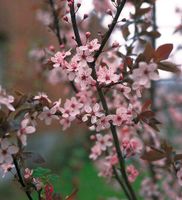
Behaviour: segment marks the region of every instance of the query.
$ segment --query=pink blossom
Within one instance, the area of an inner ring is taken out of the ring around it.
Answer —
[[[90,103],[93,101],[92,94],[93,96],[93,93],[90,89],[89,91],[85,90],[83,90],[79,91],[76,95],[77,99],[78,97],[79,102],[83,104]]]
[[[59,122],[63,127],[62,126],[63,131],[70,127],[71,126],[71,122],[76,118],[74,117],[68,117],[66,118],[61,118]]]
[[[97,165],[99,169],[100,172],[99,172],[98,176],[104,177],[111,178],[113,174],[113,171],[111,163],[106,159],[102,159],[98,161]]]
[[[7,172],[8,172],[15,167],[14,164],[9,163],[5,163],[0,165],[0,169],[4,170],[3,171],[2,179],[3,178],[4,178]]]
[[[127,166],[126,170],[128,175],[128,178],[130,182],[134,182],[136,179],[136,178],[139,174],[138,170],[132,165],[128,165],[130,166]]]
[[[98,118],[102,117],[104,115],[101,111],[100,113],[100,106],[97,102],[92,108],[91,105],[86,105],[84,108],[84,109],[86,113],[82,118],[82,119],[84,122],[88,120],[89,116],[91,119],[91,123],[94,124],[96,123]]]
[[[43,188],[43,184],[40,178],[33,178],[33,183],[35,186],[37,190],[38,191],[39,191]]]
[[[78,72],[80,66],[78,65],[77,56],[74,56],[71,60],[71,61],[66,67],[67,74],[68,78],[70,81],[74,80],[75,77],[77,72]]]
[[[97,51],[100,47],[100,44],[98,43],[98,39],[93,39],[92,41],[88,42],[86,46],[87,46],[88,50],[91,52]]]
[[[121,146],[122,152],[124,156],[125,157],[127,158],[133,156],[137,154],[140,154],[142,151],[143,147],[141,141],[137,138],[128,139],[130,138],[125,138],[122,140],[122,144]]]
[[[112,137],[111,136],[107,134],[103,136],[104,135],[98,134],[96,134],[96,144],[99,145],[100,145],[100,149],[103,151],[106,151],[107,148],[112,146],[113,145],[112,141]]]
[[[53,65],[53,67],[57,68],[58,67],[63,67],[64,68],[67,63],[65,60],[66,57],[70,55],[71,55],[70,51],[66,51],[68,52],[58,52],[53,56],[55,57],[51,57],[51,60],[54,64]]]
[[[97,73],[98,78],[98,82],[101,84],[108,85],[106,84],[114,83],[118,82],[118,81],[120,77],[121,76],[117,75],[114,68],[110,67],[107,68],[106,66],[102,66],[100,67],[99,68],[99,69]]]
[[[120,92],[128,99],[130,98],[130,95],[129,95],[131,92],[131,88],[124,85],[121,85],[121,84],[117,86],[117,90]]]
[[[76,75],[75,82],[79,84],[77,85],[80,85],[81,90],[86,90],[88,87],[89,86],[92,84],[96,83],[95,82],[92,77],[91,75],[92,71],[92,69],[90,68],[81,68]]]
[[[52,121],[52,119],[60,120],[59,119],[59,118],[56,114],[57,108],[55,106],[49,109],[49,108],[45,106],[44,108],[43,106],[43,110],[38,116],[38,117],[40,120],[44,120],[46,125],[50,125]]]
[[[14,101],[14,97],[10,95],[7,95],[5,90],[0,86],[0,108],[1,110],[1,105],[5,105],[10,111],[15,111],[15,110],[12,104]]]
[[[9,164],[11,164],[13,161],[12,155],[16,154],[16,152],[17,154],[19,150],[18,147],[10,143],[7,138],[3,138],[5,139],[1,139],[0,144],[1,148],[0,146],[0,164],[4,163]]]
[[[103,130],[110,128],[110,122],[108,121],[110,121],[109,117],[105,116],[103,116],[97,120],[96,125],[96,130],[97,132]]]
[[[112,154],[114,155],[110,155],[106,157],[106,161],[107,159],[109,163],[113,166],[117,164],[118,164],[118,159],[117,154]]]
[[[91,53],[86,46],[80,46],[82,47],[78,47],[76,50],[77,52],[76,57],[77,55],[77,60],[79,61],[79,65],[82,66],[87,66],[87,62],[93,62],[94,60],[93,55],[92,57]]]
[[[60,110],[62,112],[62,116],[63,118],[67,118],[71,116],[71,117],[75,118],[77,114],[78,115],[79,115],[81,111],[81,109],[83,106],[83,104],[78,101],[75,97],[70,98],[72,99],[67,99],[65,103],[64,102],[64,107],[61,107]]]
[[[94,145],[91,149],[91,153],[89,157],[90,159],[95,160],[102,154],[101,146],[98,144]]]
[[[28,168],[26,168],[24,172],[24,177],[26,180],[31,178],[32,174],[33,174],[33,170],[31,170]]]
[[[112,120],[114,125],[116,126],[120,126],[124,124],[132,124],[132,120],[130,119],[132,118],[131,111],[128,110],[124,107],[119,107],[121,108],[117,108],[116,113],[116,115],[110,115],[110,117]]]
[[[42,92],[39,92],[38,95],[35,96],[34,99],[36,102],[36,103],[40,103],[45,101],[49,103],[51,103],[51,101],[48,97],[48,95]]]
[[[133,77],[134,83],[136,82],[140,85],[144,86],[146,88],[150,88],[151,84],[151,80],[158,80],[159,78],[159,76],[157,72],[157,64],[153,63],[149,63],[149,64],[145,62],[141,62],[138,64],[139,66],[138,68],[133,70],[132,79]]]
[[[20,129],[18,130],[17,135],[20,140],[25,147],[27,144],[27,135],[34,133],[36,129],[34,128],[36,127],[32,126],[29,125],[30,121],[28,119],[24,119],[24,121],[23,119],[20,125]]]

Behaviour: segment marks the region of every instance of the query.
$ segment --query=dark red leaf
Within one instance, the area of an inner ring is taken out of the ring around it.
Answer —
[[[159,61],[168,59],[168,58],[170,54],[173,49],[173,44],[169,44],[171,43],[167,44],[166,44],[159,46],[155,52],[155,61],[159,62]]]

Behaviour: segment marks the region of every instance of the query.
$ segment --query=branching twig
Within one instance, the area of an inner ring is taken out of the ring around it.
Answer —
[[[103,93],[102,88],[99,87],[99,84],[97,80],[97,75],[95,67],[95,63],[97,59],[100,55],[101,54],[104,47],[110,37],[111,34],[114,28],[117,23],[119,17],[124,6],[126,2],[126,0],[123,0],[118,6],[116,14],[110,27],[103,40],[99,49],[96,53],[94,57],[94,61],[92,63],[88,63],[88,65],[92,68],[93,72],[92,75],[97,84],[96,85],[97,91],[102,105],[106,115],[110,114],[109,113],[109,111],[105,97]],[[120,166],[121,174],[126,186],[129,193],[130,193],[131,197],[132,200],[137,200],[136,196],[130,183],[129,182],[125,169],[125,162],[120,148],[119,139],[116,131],[116,127],[110,121],[110,127],[114,142],[116,149],[117,154]],[[82,44],[79,33],[76,21],[76,19],[74,7],[74,0],[72,4],[70,7],[70,12],[72,23],[73,28],[75,36],[75,40],[77,41],[78,46],[81,46]],[[127,193],[125,193],[126,195],[127,197]],[[126,192],[126,190],[123,191]]]
[[[54,0],[49,0],[50,5],[52,10],[52,12],[54,19],[54,25],[56,30],[56,34],[60,47],[63,43],[60,33],[60,26],[58,17],[55,9]],[[78,90],[75,85],[73,81],[70,81],[70,84],[72,88],[75,92],[78,92]]]

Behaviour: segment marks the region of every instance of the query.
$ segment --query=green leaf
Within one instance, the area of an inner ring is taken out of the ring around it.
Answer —
[[[51,172],[51,170],[46,168],[39,167],[33,170],[33,176],[35,177],[44,178],[44,177],[49,175]]]

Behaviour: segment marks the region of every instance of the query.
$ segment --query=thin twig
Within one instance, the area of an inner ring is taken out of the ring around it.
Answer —
[[[60,46],[63,42],[62,41],[62,39],[60,33],[60,28],[58,16],[55,9],[54,0],[49,0],[50,5],[52,10],[52,12],[54,19],[54,25],[56,33],[56,35]]]
[[[23,178],[22,177],[21,172],[19,167],[18,162],[14,156],[13,159],[13,163],[14,163],[18,178],[18,180],[20,184],[23,188],[29,200],[33,200],[33,198],[31,196],[30,192],[27,190],[26,185],[24,182]]]
[[[96,62],[97,59],[100,55],[107,42],[111,35],[118,21],[118,19],[126,3],[126,0],[122,0],[122,2],[118,5],[115,17],[114,18],[111,25],[110,25],[109,29],[105,35],[103,39],[100,47],[98,51],[95,53],[94,58],[95,58],[94,62]]]

